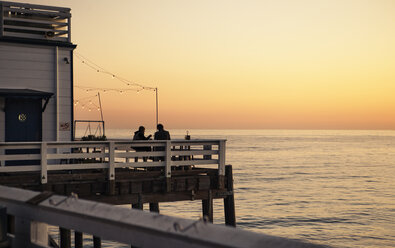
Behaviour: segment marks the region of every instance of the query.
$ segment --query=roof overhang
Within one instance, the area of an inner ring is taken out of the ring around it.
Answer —
[[[42,98],[46,99],[51,97],[54,94],[50,92],[39,91],[30,89],[14,89],[4,88],[0,88],[0,97],[9,98],[19,98],[17,97],[26,98]]]
[[[40,99],[44,99],[45,103],[42,109],[42,112],[44,112],[49,100],[54,94],[50,92],[39,91],[30,89],[18,89],[0,88],[0,97],[7,98],[27,98]]]

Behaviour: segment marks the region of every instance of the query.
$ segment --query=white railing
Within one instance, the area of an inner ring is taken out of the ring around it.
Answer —
[[[111,240],[127,244],[131,244],[135,247],[192,247],[196,248],[219,247],[228,248],[249,247],[302,247],[318,248],[323,246],[241,230],[237,228],[215,225],[203,220],[195,221],[132,209],[124,208],[106,204],[80,199],[74,196],[68,197],[55,195],[8,187],[0,186],[0,205],[6,208],[6,213],[14,217],[15,228],[13,236],[9,234],[12,240],[12,247],[48,247],[47,224],[73,230],[77,232],[91,234],[104,240]],[[0,220],[4,224],[7,219],[4,214],[4,220]],[[6,232],[6,228],[0,231]]]
[[[47,183],[48,177],[48,171],[65,170],[73,170],[104,169],[108,170],[108,180],[115,180],[115,168],[136,168],[163,167],[167,178],[171,178],[171,168],[174,166],[185,166],[189,167],[203,165],[209,165],[217,167],[219,176],[225,176],[225,140],[170,140],[168,141],[87,141],[63,142],[4,142],[0,143],[0,173],[5,172],[24,172],[41,171],[41,183]]]
[[[4,36],[26,38],[42,39],[60,41],[71,42],[71,22],[70,20],[71,16],[69,8],[65,8],[39,5],[22,3],[0,1],[0,37]]]

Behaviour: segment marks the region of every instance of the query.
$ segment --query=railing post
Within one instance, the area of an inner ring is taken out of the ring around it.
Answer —
[[[115,193],[115,143],[113,142],[109,142],[109,172],[108,176],[109,184],[109,191],[110,195],[116,194]]]
[[[41,182],[42,184],[46,184],[47,182],[47,144],[46,142],[42,142],[41,145]]]
[[[225,176],[225,163],[226,145],[225,140],[220,140],[219,143],[219,175]]]
[[[165,158],[165,172],[166,184],[166,188],[167,192],[170,192],[171,190],[171,141],[167,140],[165,144],[166,145],[165,152],[166,153]]]

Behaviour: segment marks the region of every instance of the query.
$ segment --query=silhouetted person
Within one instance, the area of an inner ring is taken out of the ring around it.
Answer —
[[[155,140],[171,140],[170,135],[168,131],[164,130],[164,128],[162,124],[158,124],[157,126],[157,130],[159,131],[155,132],[154,137]]]
[[[164,130],[164,128],[162,124],[158,124],[157,127],[158,132],[155,132],[154,137],[155,140],[171,140],[170,135],[168,131]],[[163,151],[165,150],[164,147],[155,147],[155,151]],[[156,161],[157,160],[159,160],[164,161],[164,157],[157,157]]]
[[[148,140],[153,136],[151,135],[150,135],[146,137],[145,134],[145,128],[144,126],[140,126],[138,130],[139,131],[134,132],[134,135],[133,140]],[[151,147],[135,147],[134,149],[138,152],[143,151],[151,151]],[[143,161],[145,162],[147,161],[147,157],[143,157]],[[135,162],[138,162],[138,157],[135,157]]]

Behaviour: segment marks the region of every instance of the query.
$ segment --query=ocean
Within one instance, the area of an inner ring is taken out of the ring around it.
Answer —
[[[395,247],[395,131],[325,130],[189,130],[192,139],[227,139],[226,164],[233,165],[237,227],[245,230],[328,245],[335,247]],[[196,220],[201,217],[201,201],[186,201],[183,202],[160,204],[161,214],[176,216]],[[223,200],[214,200],[214,224],[224,224]],[[111,130],[106,130],[107,138],[132,138],[132,130]],[[173,139],[183,139],[187,130],[169,130]],[[124,247],[113,243],[105,243],[102,247]],[[147,130],[145,134],[152,134],[154,130]]]

